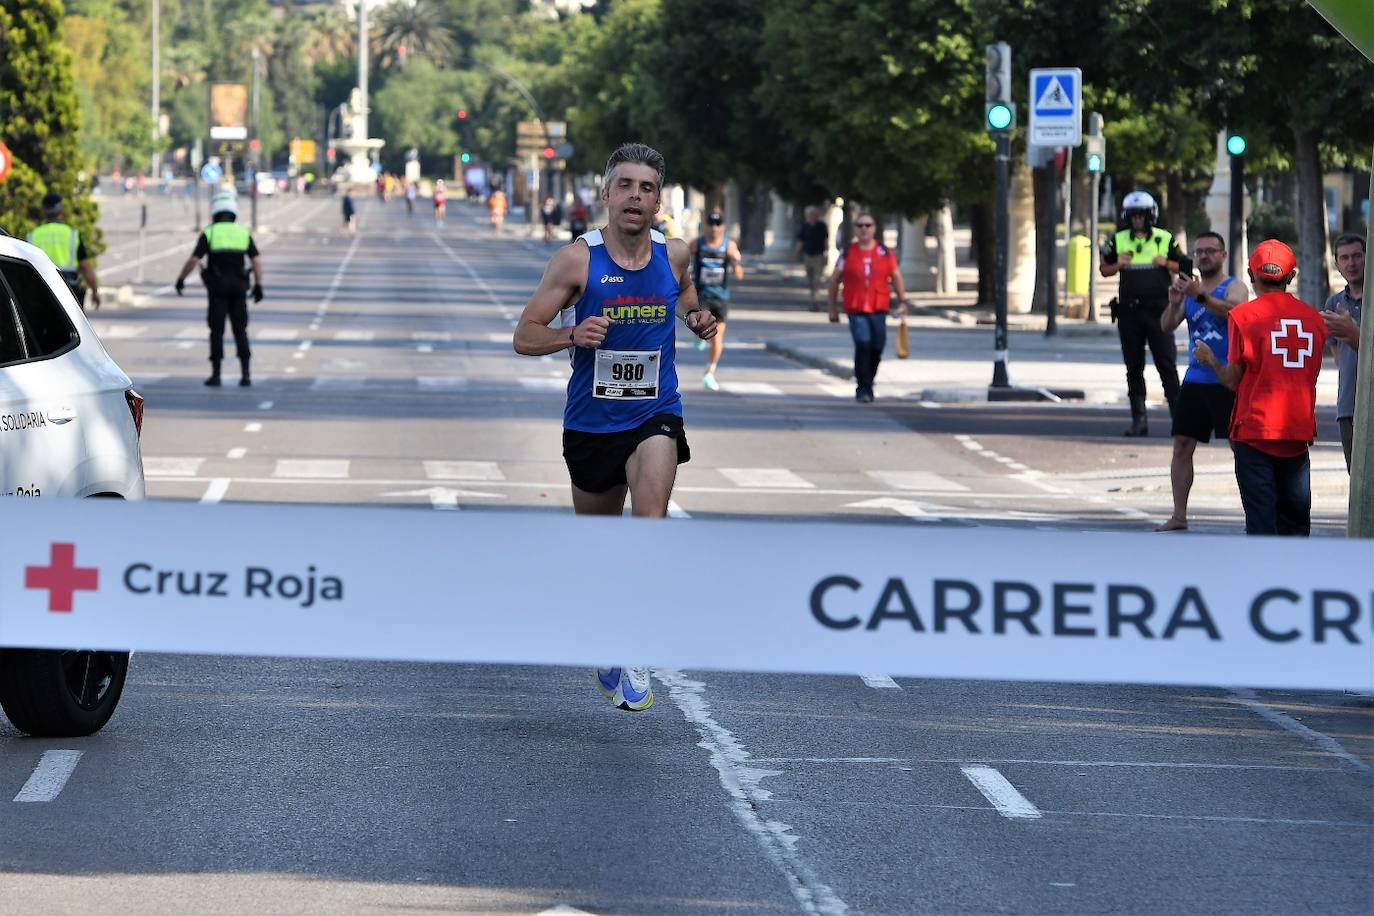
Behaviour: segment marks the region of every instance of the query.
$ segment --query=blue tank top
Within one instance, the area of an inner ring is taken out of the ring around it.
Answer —
[[[730,295],[728,287],[728,260],[729,238],[723,238],[719,246],[709,246],[704,237],[698,237],[693,260],[693,282],[701,299],[728,300]]]
[[[592,315],[602,315],[613,320],[601,348],[572,348],[572,374],[568,384],[564,423],[566,429],[595,433],[610,433],[636,428],[659,413],[682,414],[675,364],[675,320],[679,286],[670,261],[665,236],[651,229],[652,252],[648,265],[638,270],[626,270],[614,262],[607,251],[600,230],[593,230],[580,237],[590,250],[587,279],[581,299],[561,313],[562,327],[574,326]]]
[[[1216,316],[1200,303],[1191,297],[1185,297],[1185,315],[1189,329],[1189,362],[1183,381],[1207,384],[1221,384],[1213,369],[1199,363],[1194,353],[1198,341],[1205,341],[1221,363],[1226,364],[1228,356],[1227,320]],[[1219,299],[1223,299],[1233,278],[1227,276],[1209,296]]]

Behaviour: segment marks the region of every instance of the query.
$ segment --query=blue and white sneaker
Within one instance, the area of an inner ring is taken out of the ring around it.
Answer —
[[[637,712],[647,710],[654,701],[649,668],[622,668],[619,682],[611,698],[613,705],[622,710]]]
[[[608,699],[613,699],[622,677],[622,669],[619,665],[614,667],[595,669],[595,673],[598,690]]]

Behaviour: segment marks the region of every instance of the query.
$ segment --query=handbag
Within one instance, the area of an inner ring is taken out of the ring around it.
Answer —
[[[902,359],[908,358],[910,354],[910,348],[908,332],[908,326],[904,316],[898,326],[895,343],[895,351],[897,358]]]

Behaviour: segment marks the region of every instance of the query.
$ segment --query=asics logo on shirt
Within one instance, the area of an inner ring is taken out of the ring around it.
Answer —
[[[619,276],[613,276],[608,274],[602,276],[600,283],[621,283],[625,282],[623,277]]]

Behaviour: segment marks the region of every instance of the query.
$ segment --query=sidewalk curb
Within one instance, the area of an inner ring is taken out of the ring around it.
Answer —
[[[846,379],[853,379],[854,375],[852,365],[816,356],[790,346],[769,340],[764,342],[765,350],[790,360],[822,371],[836,377]]]

